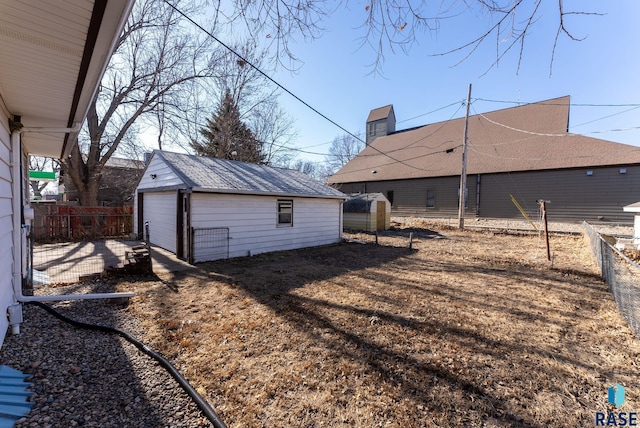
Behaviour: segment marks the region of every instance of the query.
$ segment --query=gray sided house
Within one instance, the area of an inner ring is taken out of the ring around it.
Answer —
[[[100,206],[124,206],[133,204],[133,197],[136,186],[139,181],[144,168],[144,162],[139,160],[115,157],[111,157],[106,163],[102,172],[102,178],[98,194],[98,202]],[[71,179],[66,180],[61,175],[61,184],[64,184],[65,190],[63,200],[73,202],[78,200],[78,192]]]
[[[539,200],[548,200],[547,211],[550,220],[577,221],[581,220],[632,223],[634,215],[623,211],[623,207],[637,201],[640,190],[640,147],[632,146],[575,134],[568,132],[570,97],[564,97],[470,116],[468,127],[467,185],[465,191],[466,217],[515,218],[522,217],[518,205],[531,217],[538,215]],[[465,117],[406,130],[388,132],[384,135],[375,134],[363,151],[329,179],[327,183],[346,193],[382,192],[391,203],[393,215],[414,215],[424,217],[458,217],[458,207]],[[389,112],[388,121],[396,120],[391,107],[371,111],[378,124],[386,121],[379,113]],[[396,126],[387,126],[388,131]]]
[[[155,150],[136,189],[136,205],[137,230],[140,234],[148,222],[151,243],[174,253],[179,257],[194,263],[219,259],[245,256],[268,252],[332,244],[342,241],[342,203],[347,198],[344,194],[297,171],[241,162],[160,151]]]
[[[372,232],[389,229],[390,225],[390,221],[391,205],[382,193],[367,193],[365,194],[354,194],[348,195],[348,199],[344,202],[343,209],[344,221],[343,219],[344,228],[348,229],[368,231]]]

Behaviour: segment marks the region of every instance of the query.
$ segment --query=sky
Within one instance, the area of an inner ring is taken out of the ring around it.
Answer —
[[[584,40],[572,41],[564,36],[560,37],[552,64],[551,57],[558,20],[558,2],[543,1],[538,20],[527,37],[521,65],[517,67],[519,49],[515,49],[501,60],[497,67],[489,68],[495,59],[495,37],[458,65],[462,55],[433,56],[464,44],[486,31],[491,18],[471,12],[443,22],[438,33],[422,33],[418,42],[407,52],[387,53],[380,73],[373,73],[370,65],[375,59],[375,53],[367,47],[361,47],[359,39],[364,30],[358,27],[363,17],[364,3],[350,1],[348,9],[340,8],[323,24],[327,32],[316,41],[295,43],[292,48],[301,61],[296,73],[281,69],[270,75],[276,81],[317,110],[352,133],[362,135],[370,109],[393,104],[399,130],[465,116],[464,102],[471,83],[471,115],[511,107],[518,103],[536,102],[567,95],[571,96],[569,132],[640,146],[640,129],[621,131],[614,130],[640,127],[640,86],[638,82],[640,30],[637,20],[640,15],[640,3],[635,0],[618,0],[613,2],[564,0],[565,11],[602,12],[603,16],[573,15],[567,17],[566,25],[573,35]],[[299,136],[293,145],[302,150],[298,157],[314,161],[321,161],[333,139],[346,133],[285,92],[278,99],[293,121]]]

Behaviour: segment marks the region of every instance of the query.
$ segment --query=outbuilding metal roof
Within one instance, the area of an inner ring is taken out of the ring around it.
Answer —
[[[207,192],[281,195],[346,199],[346,195],[339,191],[316,180],[298,171],[284,168],[278,168],[250,163],[162,151],[154,151],[153,157],[158,156],[179,176],[186,186],[194,191]]]
[[[640,164],[640,147],[639,147],[568,133],[570,97],[564,97],[471,116],[469,116],[467,174],[478,174],[636,164]],[[359,154],[328,180],[329,184],[449,176],[461,175],[462,149],[465,121],[465,117],[457,119],[428,125],[376,138]]]

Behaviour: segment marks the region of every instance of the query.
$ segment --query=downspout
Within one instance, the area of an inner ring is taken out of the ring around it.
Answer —
[[[11,164],[12,178],[13,230],[14,253],[22,252],[22,212],[21,187],[22,183],[21,166],[21,134],[28,132],[51,133],[78,133],[81,127],[81,123],[72,128],[23,128],[12,131],[11,140],[12,159]],[[22,294],[22,256],[14,254],[13,265],[13,288],[15,301],[19,303],[34,301],[55,301],[78,300],[109,298],[127,298],[135,295],[131,292],[57,295],[39,296],[26,296]],[[10,323],[12,327],[12,332],[19,333],[19,325],[22,320],[21,312],[14,309],[10,311]],[[15,312],[16,316],[11,316]]]
[[[477,174],[476,191],[476,217],[480,217],[480,197],[481,181],[481,177],[479,173]]]

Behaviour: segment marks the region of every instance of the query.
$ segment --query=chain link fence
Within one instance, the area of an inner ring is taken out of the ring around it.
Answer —
[[[590,223],[584,222],[584,230],[590,241],[590,245],[602,276],[613,295],[618,308],[633,330],[637,338],[640,338],[640,266],[615,247],[615,238],[611,239],[606,235],[601,235]]]
[[[32,227],[25,231],[28,251],[27,260],[28,271],[26,287],[32,290],[44,285],[52,286],[78,283],[126,266],[129,268],[145,255],[145,260],[149,260],[148,242],[131,239],[133,216],[129,207],[121,207],[117,208],[60,206],[41,206],[36,211]],[[142,251],[143,246],[146,252]]]
[[[229,228],[192,228],[191,232],[192,236],[192,247],[190,261],[192,263],[198,263],[229,258]]]

